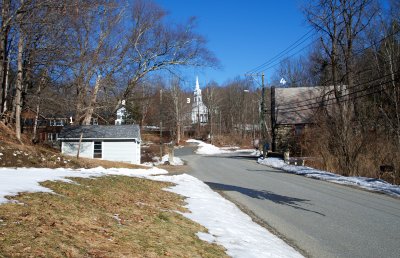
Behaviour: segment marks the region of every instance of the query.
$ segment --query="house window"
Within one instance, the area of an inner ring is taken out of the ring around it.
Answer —
[[[56,126],[64,126],[64,121],[61,119],[57,119],[56,122]]]
[[[52,119],[49,121],[49,125],[52,126],[64,126],[64,120],[62,119]]]
[[[58,133],[47,133],[47,141],[52,142],[57,141],[58,137]]]
[[[98,118],[91,118],[91,125],[98,125]]]
[[[94,158],[102,158],[102,142],[94,142]]]
[[[303,132],[304,126],[302,125],[295,125],[295,134],[296,136],[300,136]]]

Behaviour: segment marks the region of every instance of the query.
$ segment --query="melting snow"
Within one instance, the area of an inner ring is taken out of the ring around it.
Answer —
[[[197,154],[211,155],[227,153],[232,153],[232,151],[230,150],[222,149],[210,144],[208,144],[202,141],[190,139],[191,140],[187,140],[188,143],[196,143],[198,144],[198,148],[196,151]]]
[[[268,158],[264,160],[260,157],[257,162],[261,164],[269,166],[275,168],[281,169],[288,172],[309,177],[332,182],[345,185],[351,185],[360,187],[369,190],[376,191],[388,194],[394,196],[400,197],[400,186],[390,184],[382,180],[378,179],[369,178],[363,177],[348,177],[342,176],[332,173],[304,166],[298,166],[290,165],[286,164],[283,160],[276,158]]]
[[[8,201],[5,196],[15,195],[19,192],[51,192],[51,190],[39,185],[39,183],[48,180],[52,180],[71,181],[66,177],[82,177],[87,178],[108,175],[121,175],[146,178],[159,181],[165,181],[174,183],[177,185],[166,190],[177,193],[186,197],[187,207],[191,212],[182,214],[204,226],[208,229],[209,233],[198,232],[198,237],[204,241],[215,242],[224,246],[227,250],[227,254],[233,257],[301,257],[299,253],[264,228],[253,222],[249,216],[241,212],[236,206],[213,191],[205,184],[201,181],[187,174],[171,176],[161,175],[168,172],[159,168],[141,169],[118,169],[116,168],[106,169],[99,167],[92,169],[79,169],[75,170],[69,169],[25,168],[13,169],[15,168],[4,168],[0,169],[0,204]],[[116,213],[113,217],[118,221],[119,217]]]
[[[161,162],[159,157],[155,157],[152,159],[156,161],[152,162],[147,162],[142,165],[151,166],[155,166],[165,164],[166,161],[170,162],[170,165],[175,166],[179,166],[184,165],[184,162],[178,157],[173,156],[173,160],[171,163],[169,160],[169,155],[167,154],[162,157]]]

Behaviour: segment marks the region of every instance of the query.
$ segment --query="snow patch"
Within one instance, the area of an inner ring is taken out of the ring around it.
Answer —
[[[169,172],[155,167],[148,169],[135,169],[113,168],[107,169],[100,167],[91,169],[79,169],[75,170],[59,168],[60,169],[34,168],[4,168],[0,169],[0,203],[8,202],[5,196],[15,195],[19,192],[51,192],[50,189],[40,186],[39,183],[48,180],[57,180],[71,182],[67,177],[81,177],[86,178],[103,176],[108,175],[120,175],[145,178],[160,181],[171,182],[177,185],[166,190],[182,195],[186,197],[187,207],[190,212],[186,213],[180,213],[186,217],[195,221],[207,228],[209,233],[198,232],[197,236],[204,241],[213,242],[223,245],[227,250],[227,254],[234,257],[302,257],[299,253],[264,228],[253,222],[249,216],[243,213],[232,203],[223,198],[200,180],[187,174],[170,176],[163,175]],[[119,222],[121,222],[118,214],[114,214],[113,218]]]
[[[208,228],[209,234],[203,233],[197,234],[200,238],[208,241],[212,240],[219,244],[223,245],[227,250],[227,254],[233,257],[302,257],[299,253],[264,228],[253,222],[249,216],[240,211],[234,204],[220,196],[219,194],[211,190],[209,186],[196,178],[186,174],[173,176],[157,176],[151,177],[155,180],[171,182],[177,184],[167,190],[187,197],[186,201],[187,203],[186,207],[192,212],[183,214],[184,216]]]
[[[197,154],[207,155],[211,155],[227,153],[232,153],[233,151],[231,150],[223,149],[210,144],[208,144],[202,141],[191,139],[190,139],[185,142],[191,143],[195,143],[198,144],[198,148],[196,151]]]
[[[210,243],[214,243],[216,240],[216,238],[212,235],[208,233],[200,232],[196,233],[196,234],[199,238],[200,239],[202,240]]]
[[[173,156],[173,160],[171,163],[169,160],[169,155],[167,154],[163,156],[161,160],[160,161],[160,157],[153,157],[154,162],[146,162],[140,165],[148,166],[150,167],[152,166],[156,166],[165,164],[167,161],[173,166],[180,166],[184,165],[184,164],[183,160],[178,157]]]
[[[310,167],[289,165],[285,163],[282,159],[274,158],[267,158],[265,159],[259,158],[257,162],[261,164],[269,166],[275,168],[281,169],[287,172],[305,176],[307,177],[319,179],[344,185],[348,185],[357,186],[368,190],[381,192],[393,196],[400,197],[400,186],[390,184],[385,181],[378,179],[362,177],[348,177],[342,176],[329,172],[316,169]]]

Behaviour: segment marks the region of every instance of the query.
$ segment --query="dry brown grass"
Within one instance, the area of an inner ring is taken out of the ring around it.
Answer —
[[[251,136],[247,135],[241,136],[243,135],[233,133],[229,135],[218,135],[214,136],[213,144],[220,147],[231,146],[237,146],[243,148],[254,148],[252,141],[253,140]]]
[[[163,191],[169,184],[141,179],[117,176],[111,176],[95,179],[73,179],[78,184],[73,184],[61,182],[46,182],[42,184],[52,190],[57,194],[41,193],[22,194],[12,198],[17,200],[20,204],[12,203],[0,205],[0,257],[99,257],[226,257],[224,250],[219,246],[201,241],[194,234],[199,231],[204,231],[203,227],[185,218],[174,211],[185,211],[182,207],[184,203],[182,198],[175,194]]]
[[[140,168],[140,166],[127,163],[85,158],[78,158],[71,156],[64,156],[57,150],[38,145],[26,144],[21,144],[10,141],[0,141],[0,153],[3,153],[0,157],[0,166],[5,167],[36,167],[57,168],[61,167],[68,168],[91,168],[101,166],[107,168],[115,167],[118,168]]]
[[[359,176],[375,178],[379,178],[393,184],[400,184],[400,158],[399,151],[393,140],[390,136],[384,135],[382,136],[379,132],[370,131],[367,135],[363,135],[365,143],[362,146],[358,151],[354,153],[356,156],[352,162],[353,168],[350,173],[344,173],[340,165],[340,158],[343,159],[345,158],[334,152],[332,145],[336,144],[335,141],[328,141],[329,138],[324,127],[307,128],[304,134],[303,148],[307,150],[306,155],[317,158],[307,162],[307,165],[319,169],[325,170],[342,175],[349,176]],[[385,165],[392,167],[394,171],[386,172],[380,171],[380,166]],[[355,140],[345,143],[348,145],[352,145]]]

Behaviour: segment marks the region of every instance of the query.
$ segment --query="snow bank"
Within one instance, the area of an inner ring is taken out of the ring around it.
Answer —
[[[187,203],[186,207],[192,212],[183,214],[184,216],[204,226],[208,229],[209,233],[198,232],[199,239],[210,242],[215,242],[224,246],[227,250],[227,254],[233,257],[252,257],[256,258],[263,257],[302,257],[299,253],[280,239],[262,227],[252,221],[250,217],[239,210],[234,204],[220,196],[219,194],[211,190],[209,186],[196,178],[186,174],[175,176],[160,176],[150,177],[156,180],[172,182],[177,185],[167,189],[170,191],[187,197],[186,201]]]
[[[142,164],[142,165],[149,166],[154,166],[161,165],[165,164],[166,161],[170,162],[170,165],[175,166],[179,166],[184,165],[184,162],[178,157],[173,156],[173,160],[171,163],[169,160],[169,155],[167,154],[163,156],[161,160],[160,161],[160,157],[155,157],[153,158],[154,162],[147,162]]]
[[[210,155],[239,152],[242,153],[248,153],[253,156],[258,156],[260,155],[260,151],[253,149],[239,149],[241,148],[235,146],[229,147],[217,147],[214,145],[208,144],[204,142],[199,140],[190,139],[185,142],[191,143],[195,143],[198,144],[198,148],[196,151],[197,154]]]
[[[197,154],[210,155],[220,154],[227,153],[232,153],[233,151],[231,150],[223,149],[210,144],[208,144],[202,141],[191,139],[190,139],[185,142],[191,143],[195,143],[198,144],[198,148],[196,151]]]
[[[393,196],[400,197],[400,186],[393,185],[379,179],[368,178],[364,177],[348,177],[342,176],[332,173],[304,166],[297,166],[285,164],[283,160],[276,158],[268,158],[264,160],[260,157],[257,162],[261,164],[269,166],[275,168],[281,169],[288,172],[309,177],[332,182],[345,185],[351,185],[360,187],[369,190],[381,192]]]
[[[240,211],[236,206],[213,191],[205,184],[201,181],[187,174],[171,176],[161,175],[168,172],[159,168],[141,169],[118,169],[116,168],[106,169],[99,167],[92,169],[82,169],[74,170],[70,169],[20,168],[4,168],[0,169],[0,204],[9,201],[3,197],[17,194],[19,192],[51,192],[51,190],[39,185],[39,183],[48,180],[53,180],[70,181],[65,177],[82,177],[87,178],[108,175],[120,175],[147,178],[153,180],[171,182],[177,185],[166,190],[186,196],[187,208],[191,211],[188,213],[183,213],[184,216],[197,222],[207,228],[210,233],[198,232],[197,234],[200,239],[210,242],[214,242],[223,246],[227,249],[227,254],[233,257],[299,257],[302,256],[293,249],[264,228],[253,222],[250,217]]]
[[[0,168],[0,204],[8,201],[5,196],[18,194],[20,192],[52,192],[51,190],[40,185],[39,183],[48,180],[70,182],[66,177],[83,177],[81,178],[97,177],[107,175],[121,175],[130,176],[145,177],[156,174],[163,174],[168,172],[157,168],[145,169],[115,169],[117,168],[105,169],[99,166],[98,168],[73,170],[74,169],[60,169],[38,168]]]

